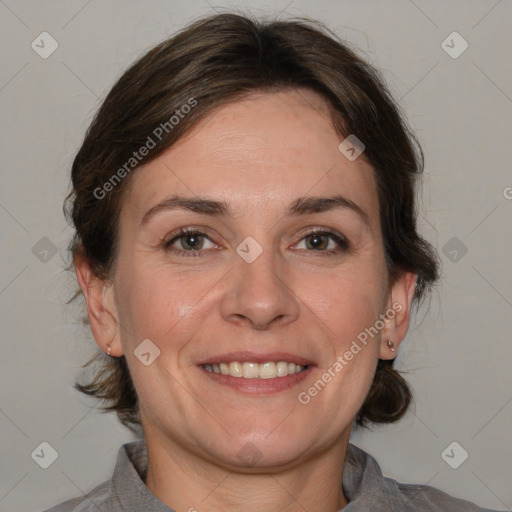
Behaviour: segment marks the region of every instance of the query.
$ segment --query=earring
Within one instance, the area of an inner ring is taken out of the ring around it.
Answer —
[[[395,352],[394,343],[389,339],[387,339],[387,343],[386,341],[388,347],[389,347],[392,352]]]
[[[111,354],[111,348],[109,344],[107,347],[107,355],[110,356]]]

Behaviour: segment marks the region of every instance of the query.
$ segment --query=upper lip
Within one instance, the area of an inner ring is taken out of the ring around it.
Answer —
[[[256,362],[254,363],[277,362],[282,361],[296,363],[294,364],[305,366],[314,364],[310,360],[293,354],[282,352],[257,353],[249,351],[240,351],[236,352],[225,353],[210,357],[199,362],[198,365],[213,364],[227,363],[235,361],[240,362]]]

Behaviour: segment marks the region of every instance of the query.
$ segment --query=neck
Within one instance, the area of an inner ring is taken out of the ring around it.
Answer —
[[[350,431],[347,431],[336,443],[315,456],[294,465],[290,464],[285,468],[266,468],[260,472],[223,467],[187,450],[182,446],[146,432],[146,442],[149,456],[146,483],[149,490],[163,503],[177,511],[198,512],[206,509],[210,512],[223,512],[227,510],[234,512],[259,512],[263,510],[270,512],[302,512],[306,510],[321,510],[325,512],[337,512],[343,509],[348,503],[343,493],[342,484],[343,469]]]

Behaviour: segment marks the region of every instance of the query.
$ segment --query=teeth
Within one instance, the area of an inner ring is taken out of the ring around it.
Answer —
[[[276,368],[276,372],[278,377],[283,377],[288,375],[289,374],[288,367],[288,363],[281,361],[282,362],[278,362]]]
[[[259,372],[260,374],[259,367],[260,365],[257,363],[248,362],[244,362],[243,365],[243,377],[246,378],[259,378]]]
[[[270,362],[260,365],[259,378],[264,379],[275,378],[277,375],[277,371],[276,364],[273,362]]]
[[[274,362],[267,362],[260,364],[253,362],[240,362],[234,361],[229,363],[211,364],[202,365],[207,371],[240,378],[258,379],[270,379],[278,377],[284,377],[302,372],[307,366],[297,365],[294,363],[284,361]]]
[[[233,362],[229,363],[229,375],[236,377],[243,377],[243,366],[241,363],[237,362]]]

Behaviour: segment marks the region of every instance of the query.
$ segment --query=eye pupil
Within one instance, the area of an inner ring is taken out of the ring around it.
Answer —
[[[315,249],[323,246],[324,244],[325,246],[324,241],[321,236],[317,234],[314,234],[309,237],[310,239],[310,245]]]
[[[187,235],[183,238],[185,242],[184,245],[193,248],[198,248],[196,247],[200,244],[200,240],[198,236],[194,234],[190,234],[188,235]]]

